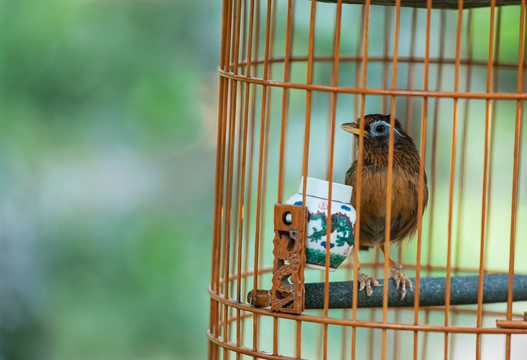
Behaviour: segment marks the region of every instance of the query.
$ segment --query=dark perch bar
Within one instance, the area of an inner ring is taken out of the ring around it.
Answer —
[[[460,276],[451,278],[451,290],[450,305],[477,304],[478,288],[478,276]],[[420,306],[441,306],[445,304],[446,279],[442,277],[420,279]],[[491,303],[506,302],[508,294],[508,274],[492,274],[484,276],[483,293],[483,303]],[[352,308],[353,284],[352,280],[342,282],[330,282],[329,289],[329,308]],[[324,283],[305,283],[305,309],[322,309],[324,305]],[[388,297],[388,307],[409,307],[414,305],[415,293],[408,290],[404,299],[400,301],[400,294],[395,288],[395,282],[392,278],[389,282]],[[372,296],[368,297],[364,290],[359,292],[357,302],[359,308],[372,307],[382,307],[383,297],[383,287],[374,287]],[[513,301],[527,301],[527,275],[513,275]],[[410,279],[415,286],[415,278]],[[379,280],[380,284],[383,285],[383,280]]]
[[[436,9],[458,9],[458,0],[432,0],[432,7]],[[463,9],[483,7],[490,7],[490,0],[465,0],[463,3]],[[401,7],[427,8],[427,0],[401,0]],[[371,5],[395,6],[396,0],[371,0]],[[507,5],[521,5],[521,0],[496,0],[496,6]],[[343,0],[343,3],[352,4],[365,4],[365,0]],[[337,0],[319,0],[317,1],[332,3],[337,3]]]

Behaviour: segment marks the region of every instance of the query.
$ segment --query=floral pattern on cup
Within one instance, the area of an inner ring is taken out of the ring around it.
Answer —
[[[327,226],[328,202],[327,197],[329,183],[323,180],[307,178],[306,204],[308,209],[308,221],[306,229],[306,266],[313,268],[324,270],[326,262],[326,255],[328,243],[327,238]],[[356,215],[355,210],[349,203],[351,196],[351,187],[333,182],[333,194],[331,204],[331,222],[329,248],[330,252],[330,262],[329,267],[330,271],[334,271],[348,256],[353,248],[355,236],[354,229]],[[302,205],[302,194],[303,184],[301,180],[299,192],[288,199],[287,204]]]

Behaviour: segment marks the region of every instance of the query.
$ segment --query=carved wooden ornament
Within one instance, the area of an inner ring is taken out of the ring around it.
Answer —
[[[294,205],[276,204],[274,212],[274,224],[275,236],[273,240],[274,246],[273,254],[274,254],[273,274],[271,296],[271,309],[275,311],[299,314],[303,312],[304,308],[304,298],[305,294],[304,285],[305,243],[305,230],[307,219],[307,208],[300,205]]]

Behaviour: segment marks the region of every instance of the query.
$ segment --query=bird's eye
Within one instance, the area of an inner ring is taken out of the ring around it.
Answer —
[[[375,128],[375,132],[380,133],[378,134],[383,134],[385,131],[386,130],[384,125],[377,125]]]

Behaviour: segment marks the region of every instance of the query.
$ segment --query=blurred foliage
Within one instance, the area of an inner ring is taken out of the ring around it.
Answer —
[[[217,99],[215,69],[219,55],[220,1],[92,1],[88,0],[0,1],[0,126],[0,230],[0,359],[101,359],[120,358],[177,359],[201,359],[206,356],[207,296],[210,250],[214,163],[214,103],[204,103],[204,98]]]
[[[217,81],[215,72],[219,59],[221,1],[206,0],[184,1],[178,0],[0,0],[0,336],[0,359],[205,359],[209,298],[207,293],[210,271]],[[317,32],[317,51],[330,54],[334,9],[327,5],[317,8],[317,23],[326,23]],[[497,153],[499,181],[510,172],[510,147],[513,122],[500,124],[497,140],[508,153]],[[305,97],[303,92],[291,91],[290,133],[303,133]],[[297,22],[293,54],[305,54],[308,44],[308,21]],[[336,132],[341,154],[336,169],[343,173],[349,164],[349,136]],[[514,8],[504,10],[503,40],[512,37],[518,26]],[[310,152],[321,157],[310,161],[311,176],[325,176],[324,149]],[[313,117],[326,117],[327,94],[314,93]],[[439,148],[450,152],[451,122],[441,122]],[[502,41],[501,60],[517,59],[517,41]],[[474,58],[486,59],[487,36],[474,36]],[[287,160],[292,189],[297,189],[301,161]],[[503,192],[495,192],[494,209],[508,208],[510,185]],[[515,91],[515,73],[503,72],[500,90]],[[306,65],[301,62],[292,67],[292,81],[305,82]],[[480,164],[474,160],[468,168],[467,183],[480,179]],[[339,102],[343,109],[338,121],[352,120],[352,101]],[[315,81],[327,81],[331,72],[329,64],[316,68]],[[297,2],[297,18],[308,19],[310,2]],[[369,86],[380,87],[381,73],[370,65]],[[468,152],[480,147],[481,133],[469,139]],[[477,26],[487,23],[487,13],[475,11],[474,21]],[[383,31],[375,22],[383,23],[384,9],[378,9],[371,28]],[[355,37],[342,41],[343,52],[353,53]],[[343,82],[352,80],[356,69],[343,66]],[[367,112],[378,112],[380,99],[369,98]],[[326,123],[314,120],[312,133],[324,134]],[[358,22],[344,21],[343,34],[353,33]],[[371,55],[382,50],[382,41],[370,41]],[[439,173],[448,176],[449,162],[439,162]],[[474,89],[485,85],[485,77],[474,76]],[[446,205],[439,198],[436,213],[447,214]],[[478,218],[464,226],[464,230],[479,229]],[[467,191],[471,211],[479,197]],[[286,18],[285,4],[279,2],[278,17]],[[279,55],[285,45],[279,36],[275,50]],[[299,154],[292,139],[287,154]],[[473,243],[466,241],[465,253],[474,253]],[[274,119],[280,119],[280,106],[273,105]],[[506,120],[514,113],[500,104]],[[409,51],[408,42],[401,41],[401,53]],[[482,119],[482,102],[473,121]],[[452,109],[444,104],[441,111],[451,116]],[[451,40],[457,28],[450,26],[447,31]],[[346,7],[350,19],[358,8]],[[402,30],[403,38],[408,38],[409,25]],[[277,197],[268,191],[268,205]],[[270,167],[277,169],[276,159],[270,158]],[[324,147],[324,142],[313,142],[312,146]],[[500,226],[490,230],[500,236]],[[439,192],[446,194],[439,178]],[[447,46],[447,51],[453,52],[456,46]],[[403,9],[403,19],[411,10]],[[526,210],[520,205],[520,216]],[[522,235],[526,228],[519,224]]]

